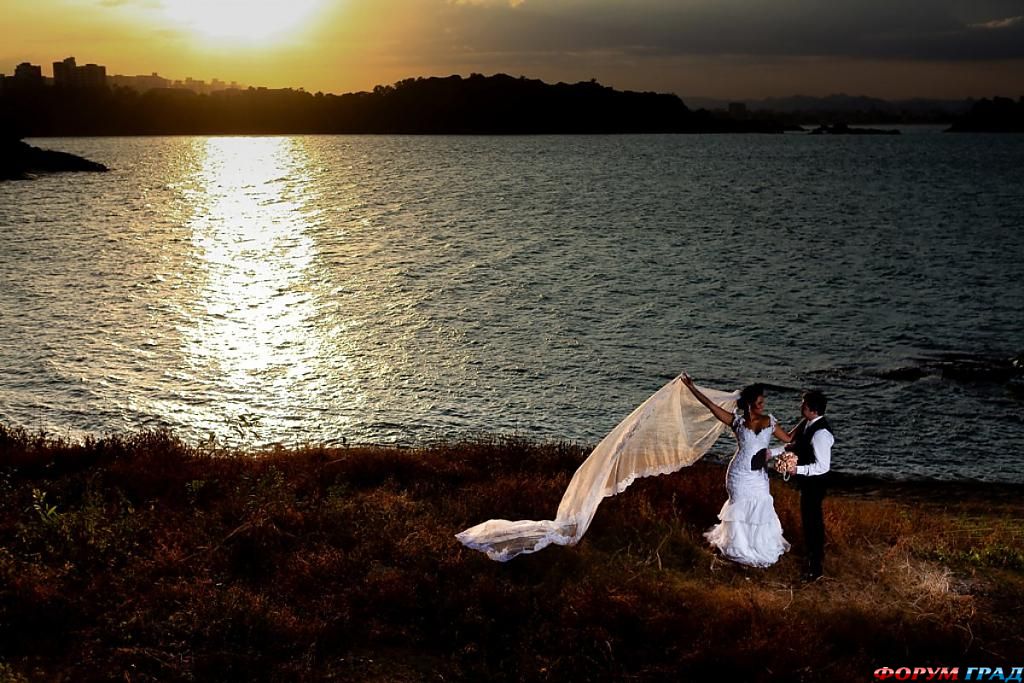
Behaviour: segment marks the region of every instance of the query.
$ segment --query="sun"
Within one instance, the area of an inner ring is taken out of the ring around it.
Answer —
[[[325,0],[160,0],[160,6],[167,18],[174,24],[207,41],[257,44],[276,43],[291,38],[310,23]]]

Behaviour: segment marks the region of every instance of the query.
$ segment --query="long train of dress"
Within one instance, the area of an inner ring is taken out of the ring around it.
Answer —
[[[574,545],[581,539],[589,526],[602,499],[622,492],[637,478],[674,472],[695,462],[712,446],[725,427],[691,393],[677,376],[637,408],[602,440],[577,470],[562,498],[555,519],[537,521],[492,519],[455,535],[464,545],[486,553],[492,560],[507,561],[521,554],[536,552],[551,544]],[[702,392],[718,405],[729,411],[735,407],[738,393],[701,388]]]

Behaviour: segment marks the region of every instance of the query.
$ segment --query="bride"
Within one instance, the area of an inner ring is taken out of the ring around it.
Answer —
[[[638,478],[673,473],[698,461],[716,441],[726,425],[733,426],[741,443],[728,477],[730,500],[723,509],[721,531],[723,551],[733,552],[733,559],[762,567],[772,563],[789,547],[782,535],[764,471],[743,472],[741,453],[752,455],[766,445],[773,431],[786,441],[790,438],[775,425],[773,418],[763,416],[763,390],[748,392],[742,415],[733,420],[731,412],[741,398],[740,393],[695,386],[685,372],[664,385],[607,434],[578,468],[563,495],[553,520],[520,520],[490,519],[455,535],[465,546],[484,552],[491,559],[504,562],[523,554],[536,552],[552,544],[570,546],[581,541],[603,498],[620,494]]]
[[[681,377],[683,383],[700,403],[707,407],[718,420],[731,427],[736,436],[738,447],[729,464],[726,477],[727,499],[718,516],[721,522],[704,535],[708,541],[719,550],[725,558],[743,564],[758,567],[766,567],[775,563],[782,554],[791,548],[784,537],[769,489],[767,469],[756,461],[760,451],[767,449],[772,435],[788,444],[792,437],[778,424],[773,416],[764,414],[765,392],[763,384],[755,384],[744,388],[740,393],[735,414],[731,414],[700,391],[688,375],[684,372]]]

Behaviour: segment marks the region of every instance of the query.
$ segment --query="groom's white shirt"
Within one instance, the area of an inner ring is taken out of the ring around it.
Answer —
[[[807,476],[815,476],[823,474],[829,471],[830,465],[831,449],[834,443],[834,437],[830,432],[823,430],[819,430],[812,436],[811,443],[815,456],[817,462],[807,465],[801,465],[797,467],[797,474]],[[807,423],[808,428],[823,417],[819,416]]]
[[[807,465],[798,465],[796,471],[797,475],[812,476],[822,475],[830,470],[831,449],[834,443],[834,437],[829,431],[819,430],[812,436],[811,444],[817,462]],[[774,457],[784,452],[784,447],[770,449],[769,454]],[[804,429],[808,428],[823,417],[819,416],[809,422]]]

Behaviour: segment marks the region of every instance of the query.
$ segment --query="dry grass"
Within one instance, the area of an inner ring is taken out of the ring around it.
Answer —
[[[720,562],[706,547],[700,533],[713,523],[724,497],[722,468],[704,462],[676,475],[640,480],[626,492],[604,502],[583,542],[575,548],[556,547],[500,565],[456,543],[453,534],[486,518],[550,518],[570,477],[587,452],[578,446],[495,438],[410,450],[370,448],[276,450],[243,456],[183,443],[167,432],[121,435],[80,444],[0,426],[0,681],[350,680],[642,681],[679,680],[868,680],[877,666],[1020,665],[1024,649],[1016,617],[1024,603],[1019,497],[988,503],[983,494],[953,501],[831,495],[826,502],[828,534],[827,578],[807,586],[798,580],[801,550],[797,494],[779,481],[774,489],[777,508],[794,550],[766,571]]]

